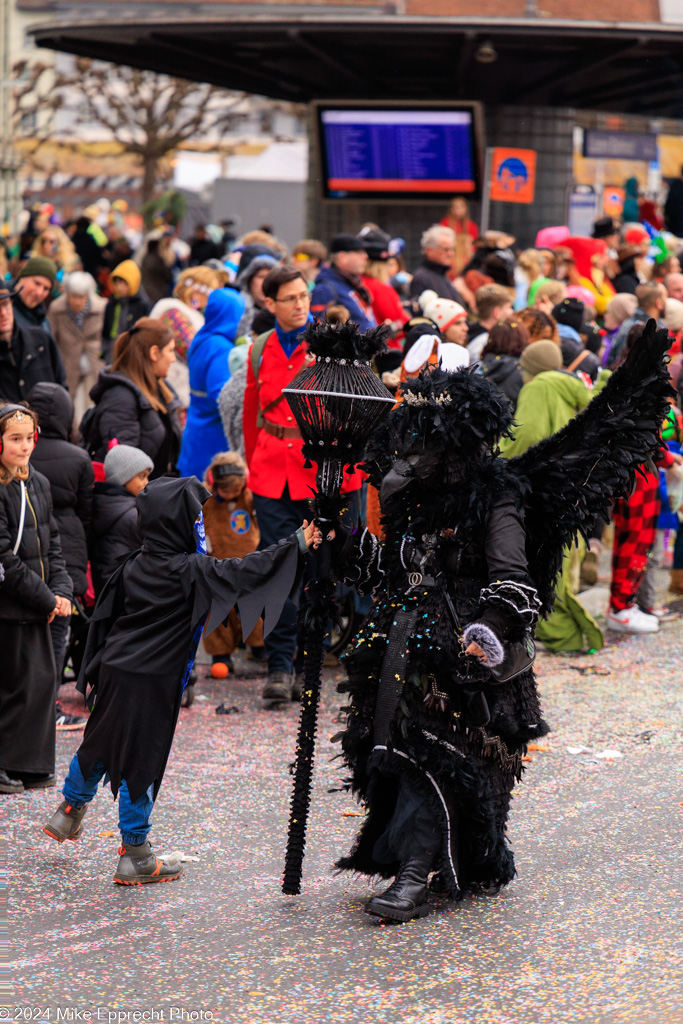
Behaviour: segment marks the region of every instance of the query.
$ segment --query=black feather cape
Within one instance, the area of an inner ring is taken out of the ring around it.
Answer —
[[[391,413],[368,445],[366,467],[372,483],[378,486],[393,463],[426,442],[444,452],[443,513],[457,513],[461,539],[486,522],[492,502],[506,495],[524,510],[529,571],[542,604],[542,616],[551,612],[564,549],[581,533],[587,535],[598,515],[608,520],[612,500],[629,495],[639,467],[652,462],[662,445],[660,429],[674,393],[671,385],[665,356],[670,344],[667,330],[659,330],[651,319],[624,362],[613,374],[603,390],[564,429],[528,449],[522,456],[508,460],[497,458],[496,440],[511,431],[512,412],[504,395],[490,381],[463,370],[451,375],[435,369],[403,383],[404,402]],[[395,512],[386,508],[383,514],[389,520]]]
[[[220,560],[195,552],[196,544],[193,526],[209,493],[195,477],[177,479],[163,478],[153,481],[137,499],[143,545],[113,574],[101,594],[93,615],[78,685],[83,694],[91,686],[90,702],[95,701],[78,754],[82,775],[87,778],[97,762],[102,762],[109,776],[114,796],[125,778],[133,802],[153,784],[155,797],[162,780],[180,707],[181,684],[195,633],[205,620],[209,631],[226,619],[231,609],[237,605],[247,636],[262,613],[266,633],[276,624],[285,601],[297,586],[302,559],[296,536],[241,559]]]

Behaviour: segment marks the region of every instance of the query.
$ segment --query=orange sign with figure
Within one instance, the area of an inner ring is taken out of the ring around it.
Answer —
[[[534,201],[537,154],[535,150],[494,147],[492,152],[490,190],[490,200],[530,204]]]
[[[625,189],[618,187],[606,187],[603,192],[603,212],[606,216],[615,217],[621,216],[623,212],[625,200]]]

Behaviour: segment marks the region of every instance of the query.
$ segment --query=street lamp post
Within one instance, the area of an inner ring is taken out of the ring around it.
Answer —
[[[5,236],[16,232],[20,203],[18,177],[19,157],[13,144],[11,110],[13,82],[10,76],[11,68],[11,34],[12,0],[0,0],[0,235]]]

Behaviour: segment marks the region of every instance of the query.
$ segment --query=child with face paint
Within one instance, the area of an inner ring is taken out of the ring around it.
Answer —
[[[202,508],[211,495],[195,477],[175,479],[161,478],[152,482],[136,497],[143,545],[118,568],[101,593],[93,615],[78,686],[84,694],[90,686],[90,703],[96,698],[80,748],[72,760],[63,788],[64,799],[43,828],[57,842],[79,839],[88,804],[105,775],[119,799],[120,857],[113,881],[129,885],[176,880],[183,869],[154,856],[148,840],[151,811],[163,777],[183,694],[203,628],[211,633],[237,606],[244,632],[248,635],[262,615],[266,634],[278,620],[284,602],[298,587],[304,553],[321,542],[320,531],[307,521],[294,535],[264,550],[239,558],[219,560],[206,554]]]
[[[71,616],[72,584],[62,556],[57,526],[53,517],[49,481],[28,464],[38,435],[38,418],[27,406],[0,403],[0,581],[0,645],[3,661],[0,695],[0,793],[16,793],[28,789],[55,786],[55,694],[56,670],[49,628],[55,616]]]

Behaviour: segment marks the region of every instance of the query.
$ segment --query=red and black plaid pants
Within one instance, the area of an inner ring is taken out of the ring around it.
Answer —
[[[626,500],[620,499],[615,502],[613,510],[614,540],[612,563],[611,610],[619,611],[632,605],[648,563],[648,555],[654,545],[657,519],[660,511],[659,477],[649,473],[644,477],[638,472],[634,493]]]

